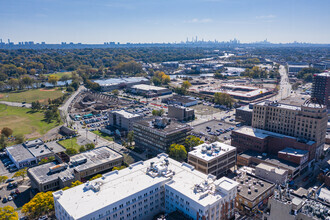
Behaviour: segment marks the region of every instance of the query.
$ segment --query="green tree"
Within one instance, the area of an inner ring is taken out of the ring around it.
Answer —
[[[0,183],[4,183],[8,178],[7,176],[0,176]]]
[[[116,89],[112,91],[112,94],[116,96],[120,95],[119,94],[119,91]]]
[[[7,206],[3,207],[0,207],[0,219],[9,220],[16,220],[20,217],[18,217],[18,213],[16,212],[12,206]]]
[[[67,148],[66,151],[67,154],[70,155],[74,155],[78,153],[78,151],[74,148]]]
[[[12,88],[10,89],[15,90],[19,87],[19,80],[17,79],[12,78],[8,81],[8,85]]]
[[[165,113],[164,109],[157,110],[153,109],[155,110],[152,110],[152,115],[155,116],[161,116]]]
[[[176,144],[172,144],[169,149],[169,156],[174,159],[181,162],[182,161],[186,159],[187,157],[187,153],[186,148],[182,145]]]
[[[0,149],[3,149],[7,147],[7,143],[4,135],[2,134],[0,137]]]
[[[73,187],[83,184],[81,181],[77,180],[78,181],[72,182],[71,187]]]
[[[83,146],[82,145],[79,149],[80,154],[81,153],[86,151],[86,148]]]
[[[192,86],[190,82],[188,81],[184,81],[182,84],[182,88],[186,90],[190,88]]]
[[[5,127],[1,130],[1,134],[5,135],[7,138],[13,134],[13,130],[12,129],[8,127]]]
[[[191,151],[193,148],[194,147],[204,143],[204,141],[201,141],[199,137],[196,137],[192,135],[188,136],[185,140],[184,146],[185,146],[187,152]]]
[[[41,105],[39,101],[38,100],[36,101],[31,103],[31,109],[37,111],[39,111],[41,109]]]
[[[53,75],[49,75],[48,78],[48,82],[54,86],[56,86],[58,81],[59,81],[59,76],[55,75],[51,74]]]
[[[127,136],[127,140],[130,146],[132,146],[132,143],[134,139],[134,132],[132,131],[130,131]]]
[[[90,143],[85,145],[87,151],[92,150],[95,148],[95,147],[94,143]]]
[[[54,202],[53,198],[52,191],[48,191],[50,192],[41,192],[37,194],[27,203],[22,207],[21,212],[26,216],[31,219],[36,219],[41,216],[46,214],[48,215],[52,215],[54,211]]]
[[[16,172],[13,176],[14,177],[22,177],[23,179],[24,180],[27,174],[27,168],[26,167]]]
[[[222,93],[219,92],[214,94],[214,102],[217,104],[224,105],[230,108],[232,107],[234,100],[229,94],[223,93]]]
[[[15,140],[16,144],[19,144],[24,142],[25,138],[23,134],[19,134],[15,135]]]

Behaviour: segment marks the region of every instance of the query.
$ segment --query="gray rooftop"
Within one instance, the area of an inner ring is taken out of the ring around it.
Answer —
[[[35,158],[34,157],[30,151],[25,148],[22,144],[17,144],[19,145],[14,145],[6,148],[6,149],[16,162],[27,160]]]
[[[52,150],[51,152],[46,145],[38,145],[34,147],[31,147],[28,149],[31,153],[33,156],[38,158],[39,157],[45,156],[51,154],[52,154]]]

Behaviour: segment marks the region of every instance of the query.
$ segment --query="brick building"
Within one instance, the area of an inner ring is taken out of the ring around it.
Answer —
[[[329,95],[330,97],[330,73],[326,72],[324,73],[316,74],[314,75],[312,91],[312,96],[313,98],[317,98],[322,104],[327,106],[327,108],[330,108],[330,100]]]

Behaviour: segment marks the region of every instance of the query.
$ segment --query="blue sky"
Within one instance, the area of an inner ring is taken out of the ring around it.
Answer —
[[[49,43],[69,42],[100,43],[112,41],[124,43],[129,42],[179,42],[198,35],[198,39],[225,41],[236,38],[244,42],[252,42],[267,39],[272,42],[291,42],[295,41],[304,42],[330,43],[330,0],[0,0],[0,38],[6,41],[9,37],[14,42],[31,40],[37,42],[45,41]]]

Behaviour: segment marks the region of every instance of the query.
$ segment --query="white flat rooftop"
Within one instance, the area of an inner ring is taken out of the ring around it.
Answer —
[[[135,85],[130,88],[144,90],[148,90],[146,91],[154,90],[164,90],[168,88],[153,86],[154,85],[141,84],[137,84],[139,85]]]
[[[200,197],[203,192],[195,192],[194,187],[196,184],[205,183],[205,180],[209,180],[208,176],[194,169],[191,165],[183,163],[182,164],[170,158],[165,154],[161,154],[156,157],[149,160],[135,163],[130,165],[130,167],[119,171],[113,171],[104,175],[102,177],[92,181],[90,183],[95,184],[99,184],[99,190],[88,189],[86,183],[69,189],[64,191],[61,190],[53,193],[54,196],[60,204],[68,213],[73,219],[78,219],[97,211],[112,204],[119,205],[114,203],[133,195],[138,196],[140,192],[152,186],[162,182],[167,184],[186,196],[205,206],[213,203],[224,195],[217,191],[214,194],[210,193],[201,199]],[[151,166],[151,162],[153,162],[153,166],[162,169],[165,167],[165,159],[168,159],[168,163],[167,170],[173,173],[172,179],[170,175],[156,175],[154,176],[147,174],[148,170]],[[213,183],[219,184],[224,187],[222,191],[231,189],[237,187],[238,183],[225,177],[217,180]]]
[[[195,157],[199,158],[205,161],[210,161],[212,160],[228,153],[236,150],[236,148],[230,145],[218,142],[215,142],[211,144],[204,143],[193,148],[195,149],[191,151],[188,154]]]
[[[116,110],[111,112],[116,113],[124,117],[125,118],[133,118],[141,116],[138,114],[133,113],[123,110]]]
[[[259,169],[267,170],[268,172],[272,172],[282,175],[286,173],[284,172],[288,172],[286,170],[272,166],[262,163],[260,163],[260,164],[255,167],[257,168],[261,168]]]

